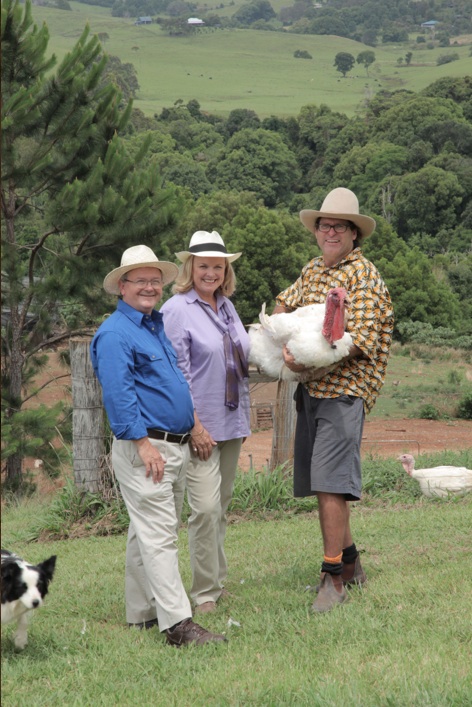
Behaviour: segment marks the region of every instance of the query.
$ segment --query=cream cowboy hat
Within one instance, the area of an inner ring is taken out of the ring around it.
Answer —
[[[376,226],[376,221],[370,217],[359,214],[359,205],[357,197],[351,190],[342,187],[338,187],[331,191],[326,197],[319,211],[315,210],[302,210],[299,215],[301,221],[306,228],[315,234],[315,223],[318,218],[323,217],[343,219],[351,221],[358,227],[363,237],[366,237],[372,234]]]
[[[224,257],[231,263],[241,256],[241,252],[232,254],[227,252],[226,247],[220,235],[216,230],[210,233],[206,231],[197,231],[192,236],[190,242],[188,251],[182,251],[175,254],[178,259],[184,264],[191,255],[202,257]]]
[[[121,266],[111,271],[104,279],[103,286],[107,293],[118,295],[120,294],[119,283],[120,278],[125,274],[137,268],[152,267],[158,269],[162,272],[163,284],[167,284],[173,281],[176,277],[178,273],[178,268],[175,264],[165,261],[160,261],[149,246],[141,245],[131,247],[124,251],[121,260]]]

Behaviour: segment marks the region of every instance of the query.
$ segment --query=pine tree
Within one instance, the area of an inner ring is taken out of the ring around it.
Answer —
[[[7,322],[2,328],[2,420],[4,424],[2,452],[7,487],[21,488],[23,457],[34,449],[44,457],[60,410],[24,411],[24,403],[34,392],[34,378],[46,359],[40,350],[72,335],[74,327],[94,323],[93,317],[103,299],[101,284],[104,274],[118,265],[123,249],[143,241],[155,248],[158,236],[172,220],[180,207],[174,190],[162,188],[156,165],[141,166],[147,145],[131,158],[120,135],[129,120],[131,104],[120,110],[121,93],[113,86],[101,82],[106,63],[99,41],[86,27],[74,48],[54,71],[56,57],[46,57],[49,35],[46,24],[39,28],[33,23],[30,0],[23,6],[16,0],[2,2],[2,175],[1,179],[2,233],[2,313]]]

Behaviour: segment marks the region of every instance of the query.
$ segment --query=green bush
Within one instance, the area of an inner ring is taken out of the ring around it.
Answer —
[[[438,327],[434,328],[431,323],[407,320],[398,323],[397,328],[401,338],[402,343],[411,342],[423,344],[427,344],[430,346],[459,348],[468,350],[472,350],[472,336],[462,335],[458,334],[455,330],[447,327]]]
[[[312,59],[312,55],[307,51],[303,50],[296,50],[293,55],[294,57],[295,58]]]
[[[435,406],[431,404],[426,404],[416,412],[413,415],[414,418],[434,420],[437,420],[441,419],[441,415]]]
[[[462,377],[460,372],[455,369],[454,369],[450,371],[449,370],[447,377],[447,381],[451,386],[455,386],[460,385],[462,381]]]
[[[442,55],[438,57],[436,62],[438,66],[441,65],[453,62],[454,61],[459,60],[459,55],[457,52],[449,54],[445,55]]]
[[[472,420],[472,392],[468,392],[463,396],[459,402],[456,414],[457,417],[461,419]]]

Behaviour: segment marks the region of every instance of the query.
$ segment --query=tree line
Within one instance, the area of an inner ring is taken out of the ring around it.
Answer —
[[[219,230],[229,248],[245,253],[238,263],[235,303],[245,324],[255,321],[263,301],[270,307],[276,294],[296,278],[302,266],[318,252],[311,236],[298,220],[299,209],[319,206],[328,190],[341,184],[357,192],[362,210],[376,217],[379,228],[366,244],[365,252],[379,267],[391,291],[397,316],[396,338],[402,340],[427,326],[455,345],[470,346],[472,314],[471,261],[472,210],[472,128],[471,79],[441,79],[419,94],[403,91],[379,94],[369,102],[363,115],[352,119],[323,105],[306,105],[295,118],[281,118],[275,115],[261,119],[251,110],[233,110],[226,119],[203,112],[197,99],[177,103],[148,118],[123,99],[118,75],[122,70],[132,94],[132,65],[107,60],[97,37],[91,37],[87,28],[60,65],[48,54],[48,26],[35,27],[30,1],[5,0],[2,5],[2,176],[2,461],[9,487],[24,485],[22,461],[26,456],[40,456],[52,474],[61,452],[51,443],[60,430],[64,435],[71,418],[64,406],[30,408],[28,402],[37,394],[36,376],[47,360],[46,350],[79,332],[92,331],[115,304],[102,290],[103,275],[118,264],[124,248],[145,241],[163,259],[173,260],[195,230]]]

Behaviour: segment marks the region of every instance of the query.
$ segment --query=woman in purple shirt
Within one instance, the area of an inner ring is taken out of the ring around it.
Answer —
[[[177,253],[177,258],[183,263],[173,289],[176,294],[163,305],[164,328],[177,354],[178,364],[189,384],[194,404],[195,427],[191,439],[192,456],[187,472],[187,492],[191,513],[188,523],[190,554],[193,580],[190,595],[199,613],[213,612],[223,591],[228,570],[224,549],[227,510],[231,499],[241,445],[250,432],[250,407],[247,363],[249,337],[229,297],[234,293],[236,282],[232,264],[242,253],[229,254],[221,237],[217,232],[196,231],[190,241],[189,250]]]

